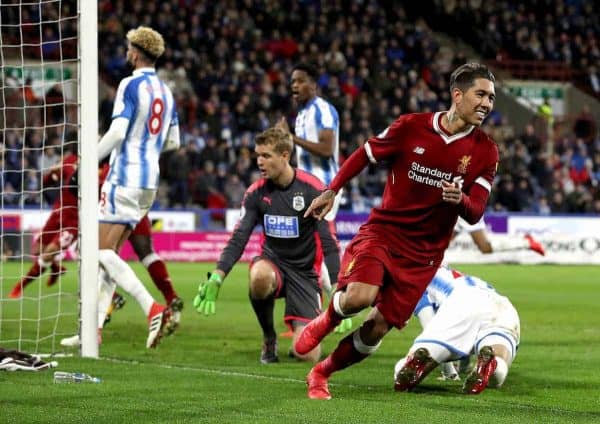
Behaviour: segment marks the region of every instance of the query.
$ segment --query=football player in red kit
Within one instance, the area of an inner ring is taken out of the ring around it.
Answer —
[[[78,239],[78,204],[77,187],[71,184],[72,178],[77,169],[77,154],[69,150],[63,157],[62,162],[51,168],[44,177],[43,181],[45,187],[57,184],[63,185],[55,201],[50,215],[39,234],[34,241],[31,254],[35,259],[27,274],[15,285],[9,294],[9,298],[20,298],[24,287],[40,276],[50,267],[51,273],[47,283],[48,287],[54,285],[58,279],[66,270],[60,263],[60,254]]]
[[[314,367],[307,376],[308,396],[315,399],[329,399],[328,378],[335,372],[360,361],[376,351],[385,335],[393,327],[402,328],[410,317],[419,299],[436,272],[452,236],[459,215],[471,224],[477,222],[483,214],[497,168],[498,152],[496,145],[479,127],[493,108],[495,98],[494,77],[484,64],[468,63],[454,70],[450,79],[452,105],[448,111],[402,115],[379,135],[369,139],[347,159],[326,191],[313,201],[306,213],[322,219],[331,207],[336,193],[370,163],[388,162],[389,172],[381,206],[373,209],[368,219],[348,246],[342,259],[338,287],[328,308],[305,327],[295,343],[295,350],[300,354],[310,351],[345,318],[354,315],[370,305],[374,306],[360,328],[342,340],[329,356]]]

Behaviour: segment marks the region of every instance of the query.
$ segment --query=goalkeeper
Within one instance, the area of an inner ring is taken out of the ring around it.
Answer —
[[[264,364],[278,362],[277,337],[273,321],[275,298],[286,298],[284,321],[293,332],[293,344],[305,325],[320,314],[322,293],[317,271],[321,269],[322,251],[332,251],[325,259],[330,277],[335,283],[339,269],[339,249],[327,222],[304,217],[305,210],[325,187],[315,176],[292,167],[289,162],[293,147],[291,135],[278,128],[271,128],[256,136],[255,145],[258,166],[262,178],[248,188],[243,199],[240,221],[222,252],[216,268],[209,276],[208,280],[200,284],[198,294],[194,300],[194,306],[200,314],[210,315],[215,313],[218,294],[225,277],[241,256],[255,226],[261,223],[264,238],[261,254],[251,261],[249,276],[249,293],[250,301],[263,332],[263,343],[260,361]],[[320,358],[321,350],[319,345],[302,356],[291,349],[290,354],[301,360],[316,362]]]

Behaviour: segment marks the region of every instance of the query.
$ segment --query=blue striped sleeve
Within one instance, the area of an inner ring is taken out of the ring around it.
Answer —
[[[333,106],[329,103],[323,100],[314,103],[316,110],[315,117],[318,130],[327,129],[335,130],[337,126],[337,118],[338,120],[337,112]]]
[[[424,293],[417,304],[413,313],[413,315],[417,316],[418,314],[423,308],[427,307],[431,307],[435,309],[433,304],[430,300],[427,294],[426,290]]]
[[[323,119],[322,115],[321,110],[317,104],[314,104],[315,112],[315,125],[317,129],[317,131],[319,131],[324,128],[323,126],[322,117]]]
[[[115,110],[113,114],[113,118],[122,117],[131,120],[134,116],[137,106],[138,99],[137,92],[138,86],[142,80],[140,77],[135,79],[131,79],[123,80],[122,83],[123,87],[119,86],[119,92],[122,88],[123,92],[122,99],[117,98],[116,101],[121,101],[122,105],[115,104]],[[120,110],[116,110],[118,106]]]

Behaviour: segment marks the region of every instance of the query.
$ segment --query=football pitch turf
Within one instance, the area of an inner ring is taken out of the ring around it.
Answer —
[[[419,329],[414,319],[401,331],[392,330],[376,353],[361,363],[333,375],[330,381],[331,401],[307,400],[304,378],[311,365],[288,358],[289,339],[279,338],[279,364],[259,364],[261,334],[247,296],[247,264],[237,265],[225,282],[217,302],[217,314],[210,317],[199,316],[191,307],[199,281],[214,264],[169,263],[168,267],[177,290],[185,301],[181,326],[175,334],[163,340],[156,350],[145,349],[146,320],[135,301],[129,298],[124,308],[114,313],[112,321],[105,327],[99,360],[60,356],[57,370],[85,372],[103,379],[100,384],[53,384],[53,370],[38,372],[0,372],[0,423],[71,422],[102,423],[138,422],[145,423],[380,423],[600,423],[600,367],[599,268],[590,266],[459,265],[455,268],[478,276],[492,283],[498,291],[511,299],[521,316],[521,345],[503,388],[486,390],[478,396],[461,395],[461,382],[438,382],[436,370],[413,393],[394,393],[392,378],[394,364],[407,350]],[[20,272],[17,264],[4,263],[0,320],[30,313],[37,315],[47,307],[36,301],[10,301],[5,298],[14,283],[5,277]],[[58,287],[47,288],[36,282],[25,292],[29,296],[58,294]],[[60,297],[63,310],[77,311],[75,296],[63,295],[44,299],[48,304]],[[70,271],[62,281],[63,291],[76,290],[75,263],[69,263]],[[133,264],[135,270],[156,297],[160,298],[140,264]],[[342,336],[333,333],[324,341],[324,351],[330,353]],[[282,322],[283,302],[278,300],[275,315],[278,332],[286,331]],[[16,323],[1,323],[0,340],[7,340]],[[76,317],[58,321],[59,331],[76,327]],[[52,320],[44,326],[57,324]]]

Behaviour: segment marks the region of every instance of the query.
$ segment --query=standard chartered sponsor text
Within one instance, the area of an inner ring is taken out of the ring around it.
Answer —
[[[408,177],[412,180],[424,184],[437,187],[441,187],[441,181],[443,180],[450,181],[452,178],[452,172],[444,172],[436,168],[431,168],[420,164],[416,162],[412,162],[410,170],[408,172]]]

